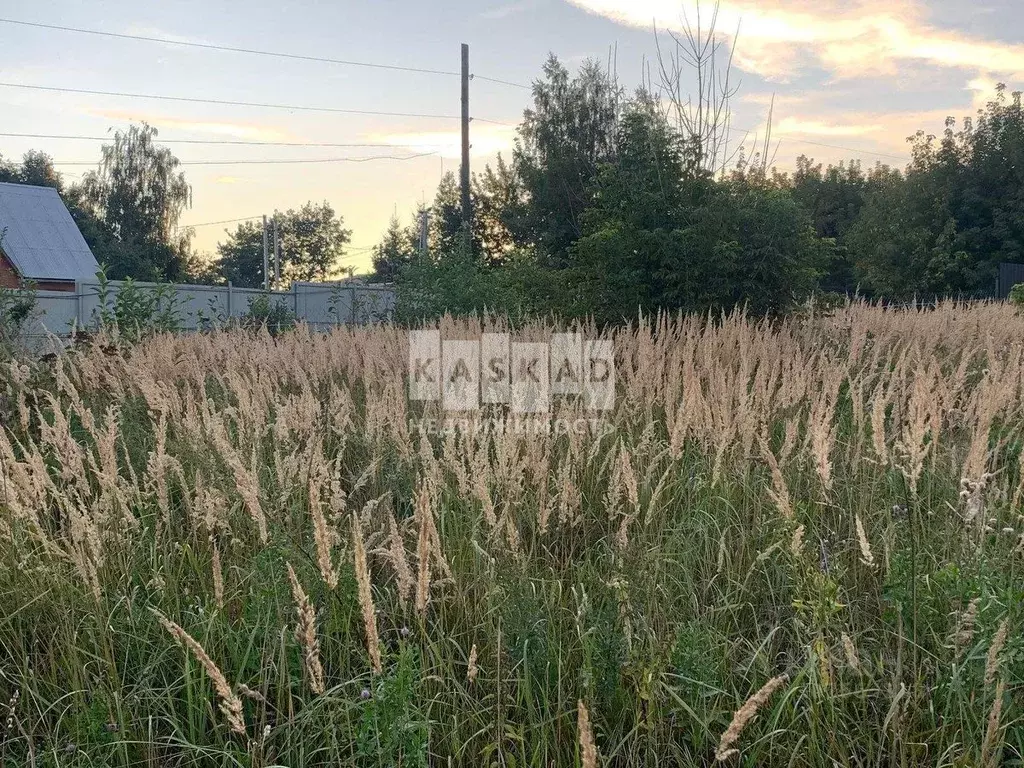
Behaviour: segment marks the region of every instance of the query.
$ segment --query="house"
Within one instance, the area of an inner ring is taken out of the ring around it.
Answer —
[[[98,264],[67,208],[54,188],[0,182],[0,287],[15,288],[32,282],[38,290],[75,291],[77,280],[92,279],[100,269]]]

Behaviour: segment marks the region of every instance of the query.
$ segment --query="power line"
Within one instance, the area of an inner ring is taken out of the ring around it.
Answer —
[[[516,127],[516,124],[479,117],[474,116],[470,118],[471,122],[481,122],[498,125],[512,127]]]
[[[0,82],[0,87],[17,88],[30,90],[145,99],[178,102],[288,110],[299,111],[419,118],[448,119],[460,119],[455,115],[396,112],[348,109],[331,107],[320,107],[301,105],[289,105],[272,103],[237,101],[135,93],[34,85]]]
[[[113,38],[180,46],[201,49],[323,63],[416,73],[452,76],[459,76],[458,72],[415,67],[330,58],[275,51],[270,51],[190,41],[165,39],[158,37],[101,31],[92,29],[0,18],[0,23]]]
[[[178,165],[187,166],[236,165],[306,164],[348,162],[358,163],[383,160],[405,161],[439,154],[435,152],[426,152],[407,156],[385,155],[362,157],[349,157],[306,159],[272,159],[250,160],[222,160],[182,161]],[[97,165],[96,161],[53,161],[54,166],[88,166]]]
[[[773,132],[771,136],[794,142],[842,150],[850,152],[877,156],[897,160],[903,162],[909,162],[908,158],[891,154],[878,152],[857,148],[796,138],[788,134],[777,134]]]
[[[481,80],[494,83],[528,90],[532,90],[532,86],[520,83],[485,76],[474,73],[471,78],[475,80]]]
[[[249,217],[235,219],[210,222],[206,222],[193,224],[183,224],[175,226],[175,229],[181,229],[211,226],[257,220],[261,218],[261,216],[255,216]]]
[[[875,152],[869,150],[834,144],[814,141],[795,137],[791,134],[779,133],[771,130],[770,137],[773,139],[785,140],[796,143],[800,143],[829,148],[842,150],[853,153],[857,153],[877,156],[897,160],[903,162],[908,162],[908,158],[887,153]],[[755,130],[746,128],[734,127],[731,130],[740,131],[746,134],[757,134]]]
[[[401,146],[394,144],[372,143],[297,142],[250,141],[242,140],[214,140],[162,139],[157,142],[161,144],[244,146],[318,147],[323,148],[380,148]],[[772,136],[788,141],[877,156],[907,162],[906,157],[858,148],[797,138],[790,134],[781,134],[773,132]],[[110,141],[111,136],[94,136],[0,132],[0,137],[69,140]],[[471,118],[477,121],[513,127],[514,124],[481,118]],[[754,131],[735,128],[750,133]]]
[[[396,144],[374,143],[297,142],[254,141],[240,140],[209,140],[187,139],[168,139],[158,138],[156,143],[163,144],[264,146],[299,147],[342,148],[381,148],[401,146]],[[0,137],[43,139],[96,141],[108,142],[112,140],[111,136],[97,136],[0,132]]]

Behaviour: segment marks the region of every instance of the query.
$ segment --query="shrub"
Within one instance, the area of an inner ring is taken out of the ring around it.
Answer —
[[[296,320],[295,314],[279,301],[275,302],[267,295],[261,295],[250,299],[247,313],[241,319],[240,323],[243,328],[253,331],[265,328],[273,337],[295,328]]]

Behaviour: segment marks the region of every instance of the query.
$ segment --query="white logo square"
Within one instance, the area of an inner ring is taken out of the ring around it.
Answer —
[[[440,330],[422,330],[409,332],[409,396],[411,400],[438,400],[441,396],[441,349]]]

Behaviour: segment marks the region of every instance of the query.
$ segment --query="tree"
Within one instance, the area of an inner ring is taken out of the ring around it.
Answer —
[[[710,13],[700,0],[695,0],[695,13],[691,16],[683,14],[684,27],[680,34],[669,33],[670,44],[664,48],[656,33],[660,92],[665,95],[675,130],[682,143],[685,175],[689,178],[722,176],[735,155],[730,146],[731,100],[738,89],[731,84],[731,71],[735,45],[735,35],[731,40],[718,31],[719,0],[712,1]],[[760,153],[763,171],[767,171],[767,136],[764,150]],[[769,132],[772,118],[769,113]]]
[[[855,255],[859,273],[876,294],[904,298],[915,295],[988,295],[1000,262],[1024,262],[1024,113],[1019,92],[1008,99],[1005,86],[999,85],[994,99],[973,120],[965,118],[958,130],[955,119],[948,117],[941,140],[920,130],[912,139],[912,161],[902,181],[891,180],[873,193],[849,234],[849,245]]]
[[[104,249],[110,276],[114,278],[133,277],[137,279],[179,281],[185,278],[189,261],[190,233],[176,230],[182,212],[191,205],[191,189],[179,167],[179,162],[169,149],[154,145],[158,130],[145,124],[115,134],[113,144],[104,145],[98,170],[90,172],[83,178],[81,202],[101,223],[109,246]]]
[[[860,216],[869,197],[891,183],[899,183],[900,172],[878,162],[865,173],[859,160],[854,160],[825,168],[804,155],[797,157],[795,173],[791,177],[784,175],[777,176],[778,184],[789,189],[794,199],[810,215],[817,237],[833,240],[836,244],[833,260],[828,266],[822,281],[822,289],[848,293],[858,290],[858,276],[848,242],[848,234]]]
[[[575,78],[570,79],[568,71],[553,54],[544,65],[542,79],[535,82],[533,88],[534,105],[525,111],[513,157],[515,172],[522,185],[526,203],[522,221],[511,229],[517,236],[519,246],[536,246],[546,262],[557,267],[568,266],[570,246],[580,237],[584,211],[591,205],[592,183],[601,165],[614,160],[621,91],[609,72],[594,61],[585,61]]]
[[[238,224],[233,233],[228,233],[226,241],[217,243],[217,257],[214,267],[216,274],[225,281],[230,282],[235,286],[247,288],[260,288],[264,285],[263,262],[263,228],[262,221],[247,221]]]
[[[429,246],[433,259],[441,259],[465,248],[460,191],[458,183],[453,172],[448,170],[440,180],[430,212],[429,237]]]
[[[286,281],[324,281],[336,275],[344,252],[344,246],[350,241],[351,231],[344,228],[341,218],[326,201],[320,204],[307,203],[299,209],[276,214],[281,256],[281,278]],[[247,221],[238,225],[233,233],[217,246],[218,257],[213,267],[215,273],[223,279],[241,287],[262,287],[264,283],[263,264],[263,229],[261,221]],[[273,249],[273,235],[268,233],[270,250]],[[270,266],[272,273],[274,268],[271,256]],[[268,229],[273,223],[268,220]]]
[[[64,189],[61,177],[54,167],[52,158],[47,154],[40,151],[30,150],[23,157],[18,183],[39,186],[52,187],[62,194]]]
[[[487,262],[493,266],[500,265],[517,244],[523,242],[525,233],[520,230],[528,207],[522,183],[512,166],[507,164],[499,152],[494,168],[489,163],[482,174],[473,178],[473,218],[474,238],[478,242]]]
[[[634,316],[638,309],[649,310],[655,308],[663,290],[654,277],[675,246],[673,233],[678,227],[684,205],[682,147],[655,100],[641,91],[624,109],[616,140],[618,151],[617,159],[602,166],[590,190],[594,203],[583,215],[583,235],[572,247],[573,279],[580,287],[577,297],[579,314],[594,313],[599,319],[611,321]]]
[[[309,281],[324,281],[337,274],[340,262],[344,254],[344,246],[351,241],[351,230],[343,228],[343,220],[325,200],[321,205],[308,202],[297,210],[290,210],[282,216],[277,215],[282,245],[282,276],[290,280]]]
[[[414,234],[410,229],[402,227],[397,216],[393,216],[390,221],[389,226],[380,243],[374,247],[372,259],[374,270],[373,280],[381,282],[394,282],[402,269],[412,260],[415,250],[413,246]]]
[[[635,316],[638,310],[652,312],[660,309],[698,311],[744,304],[757,314],[782,312],[812,291],[830,244],[816,237],[807,216],[786,191],[766,182],[760,173],[717,182],[707,174],[691,172],[686,141],[667,121],[655,100],[641,92],[625,109],[617,139],[618,159],[604,166],[594,187],[594,204],[585,217],[585,235],[573,247],[574,284],[580,285],[578,314],[592,312],[602,321],[615,322]]]

